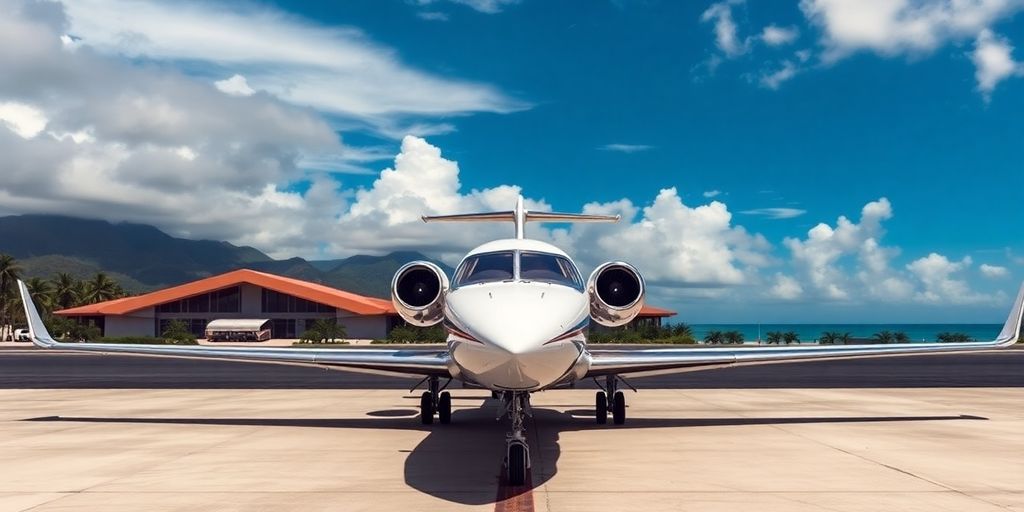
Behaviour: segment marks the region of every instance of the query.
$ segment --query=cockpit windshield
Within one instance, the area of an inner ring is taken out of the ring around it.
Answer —
[[[520,255],[520,279],[530,281],[538,281],[562,284],[579,289],[582,285],[581,279],[574,265],[565,257],[547,253],[523,252]]]
[[[561,284],[578,289],[583,287],[582,279],[573,263],[563,256],[548,253],[521,251],[500,251],[474,255],[465,259],[456,272],[454,283],[455,287],[481,283],[519,280]]]
[[[504,281],[514,279],[514,251],[504,251],[474,255],[468,258],[463,262],[456,274],[456,286],[487,282]]]

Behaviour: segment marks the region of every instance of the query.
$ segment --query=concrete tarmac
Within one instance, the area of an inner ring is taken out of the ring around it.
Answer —
[[[729,374],[753,367],[636,379],[647,383],[639,394],[628,393],[628,421],[622,426],[593,424],[593,390],[557,390],[535,394],[529,432],[533,458],[530,486],[515,488],[501,484],[504,422],[495,422],[496,404],[483,390],[455,389],[453,425],[422,426],[417,416],[418,394],[396,389],[410,385],[409,379],[278,366],[176,360],[0,352],[0,511],[371,510],[722,510],[843,511],[1024,510],[1024,351],[766,366],[757,370],[790,374],[795,381]],[[108,382],[138,384],[150,379],[164,384],[147,388],[101,389]],[[814,375],[832,386],[786,387]],[[771,389],[741,389],[755,382],[774,382]],[[354,389],[371,382],[391,389]],[[321,378],[340,379],[320,390]],[[702,378],[712,383],[700,389],[692,384]],[[940,379],[943,365],[953,378]],[[250,388],[235,387],[234,378]]]

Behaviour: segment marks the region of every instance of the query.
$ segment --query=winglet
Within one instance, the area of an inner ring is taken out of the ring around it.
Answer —
[[[29,329],[31,339],[34,344],[42,348],[53,348],[60,344],[49,334],[32,300],[28,289],[24,281],[18,280],[18,288],[24,307]]]
[[[997,340],[1000,345],[1010,345],[1021,340],[1024,335],[1024,282],[1022,284],[1016,299],[1005,324]]]

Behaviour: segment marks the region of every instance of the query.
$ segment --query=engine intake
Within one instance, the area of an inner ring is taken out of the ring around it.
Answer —
[[[391,285],[392,302],[400,316],[411,324],[422,327],[434,325],[443,320],[444,312],[444,297],[449,287],[449,281],[443,270],[433,263],[422,261],[414,261],[403,266],[396,272]]]
[[[588,281],[588,292],[590,297],[591,317],[599,324],[610,327],[625,325],[639,314],[644,304],[645,284],[641,275],[634,267],[624,262],[608,262],[595,269]]]

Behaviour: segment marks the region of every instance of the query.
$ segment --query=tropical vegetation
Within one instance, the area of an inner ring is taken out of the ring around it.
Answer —
[[[965,333],[955,332],[942,332],[936,335],[937,341],[941,343],[959,343],[976,341]]]
[[[849,344],[852,335],[848,332],[843,333],[836,331],[824,331],[819,338],[819,344]]]
[[[780,331],[771,331],[766,333],[766,344],[774,344],[778,345],[783,343],[787,344],[795,343],[800,344],[800,339],[798,333],[791,331],[784,332]]]
[[[79,280],[67,273],[57,273],[50,279],[35,277],[24,280],[28,291],[52,333],[62,333],[74,340],[89,339],[98,339],[100,330],[92,326],[79,326],[73,321],[64,318],[52,317],[52,311],[90,304],[122,297],[126,294],[119,283],[103,272],[99,272],[90,279]],[[15,258],[6,254],[0,254],[0,340],[11,340],[13,325],[25,323],[24,315],[16,284],[18,280],[23,278],[23,271]]]
[[[309,329],[302,333],[298,343],[303,344],[307,343],[326,344],[348,344],[344,339],[347,334],[345,326],[337,323],[337,319],[333,318],[322,318],[316,320]]]
[[[901,331],[897,331],[895,332],[887,330],[883,330],[873,334],[872,338],[878,343],[882,344],[897,343],[906,343],[910,341],[909,336],[905,333]]]

